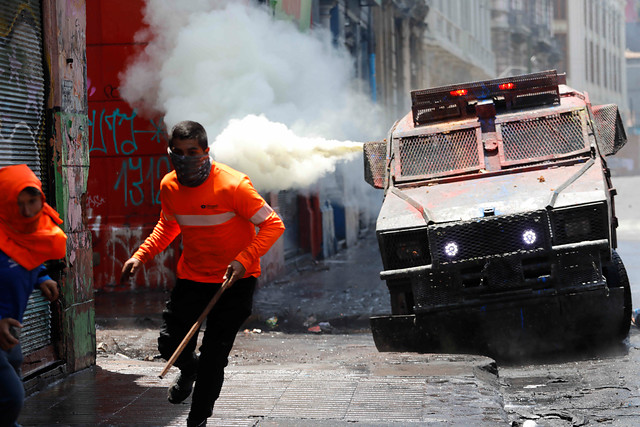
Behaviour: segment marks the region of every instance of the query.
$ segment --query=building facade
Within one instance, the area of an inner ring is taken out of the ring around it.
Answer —
[[[426,79],[428,66],[423,45],[424,35],[426,28],[425,20],[429,12],[429,8],[426,1],[399,1],[383,0],[378,7],[373,8],[372,24],[375,37],[374,41],[376,96],[376,100],[384,109],[389,127],[410,109],[410,91],[422,88],[429,83]]]
[[[553,5],[552,0],[530,0],[526,1],[500,0],[491,0],[491,25],[492,47],[495,54],[497,76],[502,77],[546,70],[555,68],[560,59],[560,54],[554,43],[553,34]]]
[[[429,12],[426,18],[426,28],[423,40],[425,55],[426,67],[425,86],[431,87],[455,83],[487,79],[496,76],[496,58],[492,49],[491,30],[491,2],[487,0],[479,0],[471,2],[460,0],[432,0],[430,4]]]
[[[558,66],[558,71],[567,73],[567,83],[573,87],[588,92],[591,102],[595,104],[606,103],[616,103],[625,117],[628,113],[625,58],[625,0],[556,0],[554,6],[553,32],[563,59]]]
[[[627,95],[629,111],[625,125],[628,139],[628,143],[609,163],[615,173],[619,175],[640,173],[640,0],[627,0],[625,13],[626,17],[625,32],[626,39],[625,64],[627,75]]]

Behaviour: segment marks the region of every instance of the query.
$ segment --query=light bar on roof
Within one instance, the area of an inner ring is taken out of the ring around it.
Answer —
[[[560,100],[558,84],[564,84],[566,78],[564,74],[558,75],[555,70],[517,76],[445,86],[411,92],[413,120],[416,126],[441,120],[459,117],[475,116],[475,105],[476,101],[491,99],[496,106],[497,111],[517,109],[543,105],[558,104]]]

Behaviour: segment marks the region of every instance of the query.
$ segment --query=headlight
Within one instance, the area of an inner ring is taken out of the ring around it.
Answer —
[[[537,238],[537,235],[534,230],[530,229],[527,230],[523,232],[522,238],[523,242],[527,245],[532,245],[536,242]]]
[[[459,249],[458,245],[454,242],[449,242],[445,245],[444,250],[444,254],[451,258],[455,257],[458,253]]]

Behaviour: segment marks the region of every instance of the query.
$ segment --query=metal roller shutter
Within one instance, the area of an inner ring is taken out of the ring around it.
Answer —
[[[45,102],[45,78],[43,54],[41,11],[40,2],[36,0],[0,0],[0,166],[26,163],[42,181],[45,193],[48,194],[49,182],[46,143],[44,132]],[[25,355],[51,344],[51,313],[49,304],[39,290],[32,294],[24,319],[24,326],[21,336],[21,345]]]

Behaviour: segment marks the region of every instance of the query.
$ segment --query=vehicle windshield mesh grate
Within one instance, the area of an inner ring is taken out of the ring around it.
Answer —
[[[482,167],[476,128],[471,128],[445,133],[430,134],[425,136],[402,138],[399,143],[400,173],[401,177],[417,177],[459,173],[464,171],[477,170]]]
[[[551,158],[562,156],[584,150],[588,147],[583,128],[583,121],[580,112],[576,111],[566,113],[501,124],[501,129],[505,162]]]

